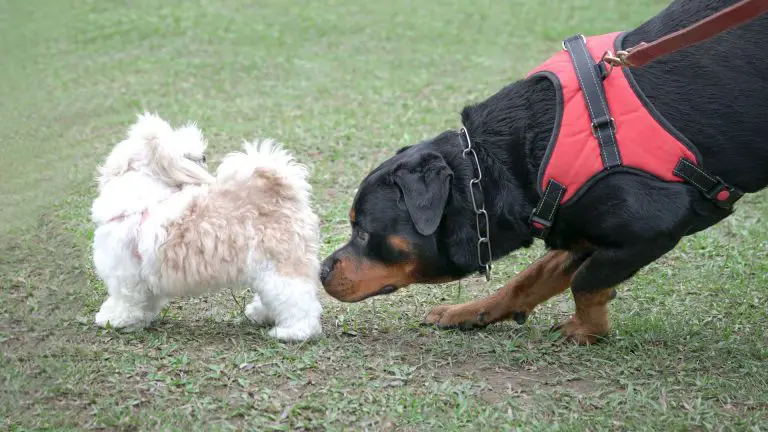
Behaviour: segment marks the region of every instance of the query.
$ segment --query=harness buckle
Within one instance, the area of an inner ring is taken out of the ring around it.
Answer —
[[[615,121],[613,117],[601,117],[603,118],[596,119],[591,125],[593,136],[598,137],[599,129],[607,124],[611,129],[615,131]]]
[[[737,201],[743,196],[742,192],[733,187],[728,185],[718,177],[715,177],[717,184],[710,190],[704,193],[704,195],[715,203],[719,208],[728,209],[732,208],[736,201]]]
[[[534,209],[531,214],[529,220],[529,232],[531,235],[540,239],[545,239],[548,235],[549,231],[553,224],[553,221],[545,219],[536,215],[536,209]]]

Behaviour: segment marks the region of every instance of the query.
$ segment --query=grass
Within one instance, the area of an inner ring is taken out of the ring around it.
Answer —
[[[611,309],[615,329],[607,343],[585,348],[560,343],[547,332],[548,326],[571,313],[572,301],[563,295],[542,306],[524,327],[509,322],[477,332],[442,332],[417,326],[430,308],[440,303],[464,301],[491,292],[542,253],[540,247],[516,253],[499,263],[491,285],[473,277],[458,284],[413,287],[395,295],[358,304],[340,304],[324,295],[326,337],[312,344],[282,344],[269,339],[265,330],[244,323],[230,293],[174,302],[154,328],[130,334],[98,329],[90,323],[106,292],[93,273],[89,255],[93,227],[88,221],[95,167],[142,109],[154,110],[176,122],[197,119],[211,141],[212,166],[220,156],[256,134],[276,137],[312,168],[317,210],[322,215],[325,254],[347,237],[346,212],[360,178],[397,148],[458,125],[458,110],[467,103],[483,99],[545,59],[565,37],[576,32],[595,33],[631,28],[663,8],[665,0],[479,1],[259,1],[42,1],[0,0],[0,139],[3,160],[0,182],[0,427],[12,430],[53,429],[168,430],[234,429],[273,430],[492,430],[520,428],[526,430],[759,430],[768,428],[768,333],[764,330],[768,300],[768,194],[744,198],[736,215],[718,226],[690,238],[622,287]]]

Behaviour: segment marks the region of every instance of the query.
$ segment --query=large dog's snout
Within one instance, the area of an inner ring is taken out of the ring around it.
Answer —
[[[332,272],[335,265],[338,260],[334,256],[330,256],[324,260],[321,265],[320,272],[320,279],[322,284],[325,286]]]
[[[345,302],[357,302],[376,295],[390,294],[416,281],[413,272],[413,262],[407,260],[401,263],[388,264],[375,261],[365,257],[358,256],[355,251],[351,251],[346,247],[338,250],[323,260],[320,266],[320,280],[325,291],[330,295],[338,300]]]

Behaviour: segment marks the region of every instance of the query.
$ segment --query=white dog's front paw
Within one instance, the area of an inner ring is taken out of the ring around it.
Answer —
[[[245,307],[245,314],[249,320],[258,325],[268,325],[273,323],[274,321],[273,317],[270,315],[266,307],[262,304],[261,300],[257,297],[255,297],[252,302]]]
[[[268,332],[269,336],[273,337],[279,340],[286,341],[304,341],[317,338],[322,335],[322,327],[319,321],[302,320],[301,322],[293,323],[288,326],[279,326],[272,329]]]
[[[109,326],[114,328],[137,329],[146,327],[153,321],[155,314],[133,306],[127,305],[118,301],[110,296],[102,305],[94,320],[96,325],[103,327]]]

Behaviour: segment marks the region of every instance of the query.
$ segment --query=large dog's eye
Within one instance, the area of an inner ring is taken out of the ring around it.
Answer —
[[[206,156],[204,155],[202,155],[201,159],[202,163],[206,163]]]
[[[357,232],[356,238],[361,244],[365,244],[367,243],[369,238],[369,234],[366,232],[358,229]]]

